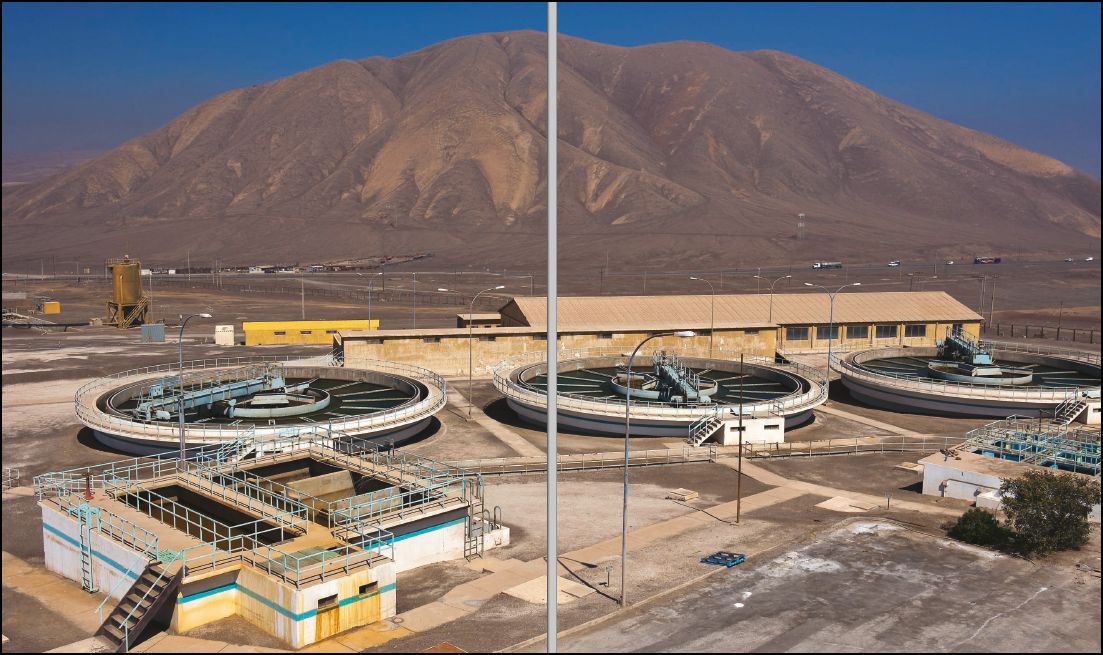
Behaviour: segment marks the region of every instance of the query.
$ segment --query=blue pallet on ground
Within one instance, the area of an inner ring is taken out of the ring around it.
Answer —
[[[702,563],[717,565],[721,565],[729,568],[742,563],[746,560],[746,555],[741,553],[733,553],[724,551],[720,551],[701,559]]]

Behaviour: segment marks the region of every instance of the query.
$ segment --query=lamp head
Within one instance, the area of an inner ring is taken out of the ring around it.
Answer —
[[[500,290],[505,288],[505,285],[499,285],[495,287],[494,286],[494,290]]]
[[[805,286],[812,287],[817,286],[810,283],[805,282],[804,285]]]
[[[694,331],[687,330],[683,331],[677,331],[672,334],[677,337],[684,338],[696,336],[696,334]]]
[[[213,318],[212,314],[208,313],[200,313],[198,316],[201,318]]]
[[[437,288],[437,291],[440,292],[447,292],[450,290],[446,288]]]
[[[859,282],[854,282],[856,283],[853,283],[849,286],[861,286],[861,283]]]

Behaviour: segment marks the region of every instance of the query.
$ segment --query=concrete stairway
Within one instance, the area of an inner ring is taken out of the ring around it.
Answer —
[[[1087,407],[1087,403],[1075,398],[1071,398],[1061,403],[1054,411],[1054,421],[1062,425],[1069,425],[1080,416],[1080,415]]]
[[[711,414],[691,424],[688,430],[688,436],[687,441],[690,445],[695,447],[699,446],[712,436],[723,426],[724,422],[715,414]]]
[[[149,625],[165,604],[174,600],[182,577],[183,567],[176,565],[174,574],[169,567],[154,563],[149,565],[112,611],[95,634],[96,637],[111,644],[115,652],[127,652]]]

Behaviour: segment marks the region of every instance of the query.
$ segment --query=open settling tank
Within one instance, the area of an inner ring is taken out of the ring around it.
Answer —
[[[347,368],[329,356],[303,359],[253,358],[216,359],[185,363],[183,371],[173,364],[128,371],[96,380],[78,389],[75,400],[77,416],[106,446],[141,455],[179,448],[181,408],[184,420],[184,436],[187,447],[231,442],[243,437],[284,436],[303,429],[322,429],[392,444],[406,440],[421,431],[434,413],[445,404],[445,381],[434,373],[418,367],[386,362],[372,362],[357,368]]]
[[[832,365],[853,397],[867,404],[888,409],[933,415],[1001,418],[1014,415],[1057,419],[1067,423],[1074,421],[1091,424],[1100,424],[1100,359],[1098,354],[1026,344],[976,341],[960,331],[950,333],[935,347],[899,347],[857,351],[833,358]]]
[[[630,424],[632,436],[683,438],[695,446],[710,440],[728,444],[737,439],[741,428],[746,441],[781,442],[785,432],[813,419],[812,409],[827,399],[826,376],[809,367],[747,355],[740,364],[739,354],[686,351],[673,352],[658,350],[635,356],[630,377],[627,368],[629,354],[613,350],[563,351],[558,362],[558,424],[582,433],[624,436],[626,405],[631,402]],[[526,421],[543,426],[547,412],[547,364],[540,352],[498,363],[494,371],[494,383],[515,413]]]

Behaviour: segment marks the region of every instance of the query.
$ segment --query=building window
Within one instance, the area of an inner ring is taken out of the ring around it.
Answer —
[[[309,330],[300,330],[300,335],[311,335],[313,331]]]
[[[927,326],[924,324],[919,324],[915,325],[906,325],[904,334],[905,338],[921,338],[926,336]]]
[[[758,329],[748,329],[744,330],[744,335],[749,336],[755,336],[759,334],[760,330]]]
[[[786,341],[807,341],[809,338],[809,327],[788,327],[785,334]]]
[[[338,605],[337,594],[321,598],[318,601],[318,610],[330,608]]]
[[[383,345],[383,338],[368,338],[370,339],[365,339],[365,343],[369,345]]]
[[[953,323],[952,326],[951,333],[954,334],[960,333],[964,333],[964,325],[961,323]]]
[[[601,339],[606,340],[610,340],[614,337],[612,333],[599,333],[598,338]]]
[[[487,342],[491,342],[496,341],[496,336],[490,335],[481,335],[477,338],[481,341]]]
[[[875,338],[880,339],[894,339],[897,337],[898,327],[895,325],[879,325],[875,327]]]
[[[439,343],[441,342],[441,338],[439,337],[427,337],[422,339],[424,343]]]
[[[326,330],[326,334],[330,334],[330,335],[338,333],[337,332],[337,330]]]
[[[547,336],[548,335],[544,334],[533,335],[533,340],[538,341],[545,341],[547,340]]]
[[[358,595],[362,597],[374,594],[377,588],[377,583],[369,583],[367,584],[359,585],[358,590]]]
[[[287,332],[283,331],[274,331],[274,335],[277,336],[285,336]]]
[[[846,339],[867,339],[869,334],[869,326],[847,326],[846,331]]]
[[[816,331],[816,336],[817,340],[837,340],[839,337],[839,326],[817,326]]]

